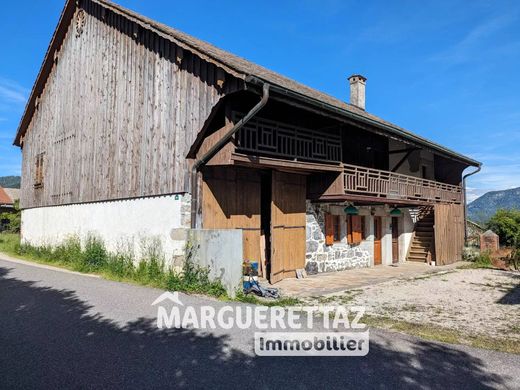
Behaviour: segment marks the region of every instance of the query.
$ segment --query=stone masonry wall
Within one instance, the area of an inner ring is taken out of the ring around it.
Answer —
[[[329,246],[325,245],[325,209],[326,205],[320,204],[314,204],[307,200],[306,229],[306,271],[310,274],[314,274],[324,272],[338,271],[355,268],[370,267],[370,252],[363,247],[363,243],[355,246],[351,246],[345,242],[333,244]]]

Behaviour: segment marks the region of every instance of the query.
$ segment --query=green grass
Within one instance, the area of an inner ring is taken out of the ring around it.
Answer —
[[[484,253],[477,255],[474,260],[467,264],[465,264],[457,268],[464,269],[491,269],[495,268],[492,263],[489,253],[484,252]]]
[[[0,251],[15,257],[40,263],[53,265],[79,272],[97,274],[108,279],[150,286],[171,291],[178,291],[203,294],[219,298],[227,298],[226,290],[219,281],[212,281],[209,277],[209,270],[196,265],[187,259],[181,271],[167,268],[159,245],[155,242],[151,242],[143,248],[143,258],[136,262],[133,254],[122,252],[114,254],[107,251],[102,240],[94,236],[88,237],[82,246],[78,238],[72,237],[55,247],[46,246],[38,247],[20,244],[20,237],[16,234],[1,234],[0,235]]]
[[[468,345],[477,348],[488,349],[517,354],[520,354],[520,343],[515,339],[503,337],[493,337],[482,335],[466,335],[457,330],[441,327],[436,325],[420,324],[404,321],[392,319],[388,317],[364,315],[361,321],[369,326],[384,329],[400,332],[426,339],[436,341],[452,344],[457,344]]]
[[[210,280],[208,270],[196,265],[191,261],[186,261],[181,272],[171,269],[167,269],[164,265],[164,258],[158,244],[153,242],[143,248],[144,256],[140,261],[136,261],[131,251],[121,251],[114,254],[107,251],[102,241],[94,236],[88,237],[82,247],[78,238],[72,237],[55,247],[44,246],[38,247],[27,245],[21,245],[19,235],[1,233],[0,238],[0,252],[19,258],[39,263],[52,265],[83,273],[97,274],[107,279],[149,286],[167,290],[206,295],[230,301],[225,289],[220,282]],[[233,301],[270,306],[294,306],[302,303],[298,299],[287,297],[276,299],[263,299],[251,294],[247,295],[238,289],[236,297]]]
[[[282,297],[277,299],[273,299],[261,298],[253,294],[244,294],[242,290],[238,289],[234,301],[245,303],[267,306],[269,307],[274,306],[281,306],[285,307],[290,306],[300,306],[304,303],[302,301],[296,298],[292,297]]]

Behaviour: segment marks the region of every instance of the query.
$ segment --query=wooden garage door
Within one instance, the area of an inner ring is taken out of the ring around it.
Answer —
[[[305,176],[274,171],[272,177],[271,227],[271,271],[270,280],[272,284],[286,277],[294,277],[296,269],[305,267],[305,256],[306,234],[305,230],[306,220],[305,212],[306,184]]]
[[[258,171],[231,167],[207,167],[204,172],[202,199],[203,229],[243,229],[243,255],[244,259],[260,261],[260,176]]]

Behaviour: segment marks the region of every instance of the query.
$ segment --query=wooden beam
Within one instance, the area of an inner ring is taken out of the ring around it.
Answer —
[[[397,163],[391,170],[391,172],[396,172],[397,168],[398,170],[406,160],[414,150],[409,150]]]
[[[259,168],[267,168],[290,169],[294,171],[305,172],[318,171],[339,172],[343,172],[343,168],[342,164],[327,164],[298,161],[280,159],[268,157],[254,156],[236,153],[232,153],[231,159],[234,164]]]
[[[415,147],[411,147],[413,148],[408,148],[393,150],[388,152],[388,154],[394,154],[408,152],[410,151],[411,152],[415,150],[419,150],[421,148]]]

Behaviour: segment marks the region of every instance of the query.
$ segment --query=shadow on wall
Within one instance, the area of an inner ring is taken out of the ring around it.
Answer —
[[[397,353],[389,346],[371,342],[369,356],[362,358],[259,358],[231,349],[227,337],[215,337],[209,334],[202,335],[190,330],[157,330],[154,319],[142,318],[121,327],[107,319],[89,312],[90,306],[81,300],[71,291],[37,287],[32,283],[8,277],[9,269],[0,268],[0,365],[2,388],[95,388],[104,387],[133,388],[237,388],[246,385],[261,389],[282,387],[303,389],[324,388],[415,388],[419,386],[434,389],[457,388],[496,388],[504,384],[498,376],[488,374],[483,371],[482,362],[461,351],[420,341],[409,353]]]

